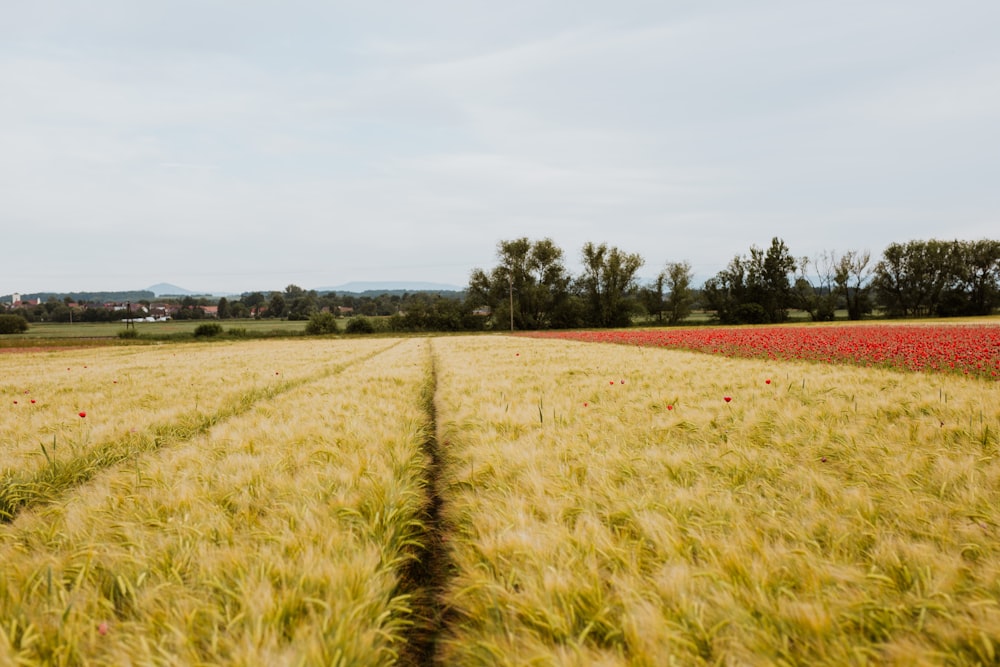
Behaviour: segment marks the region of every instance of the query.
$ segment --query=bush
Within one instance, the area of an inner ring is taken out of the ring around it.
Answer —
[[[28,321],[23,316],[19,315],[2,314],[0,317],[0,334],[8,334],[23,333],[27,331],[29,327]]]
[[[374,333],[375,329],[371,321],[366,317],[362,316],[358,316],[350,319],[347,324],[346,328],[346,332],[350,334],[369,334]]]
[[[306,335],[315,335],[332,334],[338,332],[338,327],[335,316],[331,313],[327,312],[317,312],[310,315],[305,331]]]
[[[194,337],[206,337],[217,336],[223,333],[223,328],[221,324],[214,322],[200,324],[194,329]]]
[[[244,327],[232,327],[227,330],[227,334],[231,337],[238,338],[246,338],[248,335],[248,330]]]
[[[118,332],[118,337],[122,339],[135,339],[139,337],[137,330],[133,328],[128,328]]]

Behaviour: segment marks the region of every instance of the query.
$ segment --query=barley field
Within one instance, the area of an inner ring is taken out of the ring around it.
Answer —
[[[1000,384],[984,378],[791,360],[743,359],[682,350],[507,336],[242,341],[0,355],[0,665],[240,664],[295,665],[977,665],[1000,661]]]

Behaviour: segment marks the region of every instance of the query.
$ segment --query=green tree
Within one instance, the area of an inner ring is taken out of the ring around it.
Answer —
[[[986,239],[977,241],[957,241],[953,242],[952,257],[950,264],[951,275],[938,307],[938,314],[942,316],[961,315],[990,315],[1000,302],[1000,242]]]
[[[229,301],[226,297],[221,297],[217,304],[217,317],[220,319],[229,319],[232,315],[231,307]]]
[[[241,300],[231,301],[229,305],[229,316],[233,319],[239,319],[246,318],[251,316],[250,308]]]
[[[693,301],[693,293],[691,287],[691,283],[693,279],[692,268],[688,262],[668,262],[665,269],[660,275],[664,281],[664,285],[667,290],[666,305],[667,320],[669,325],[677,325],[690,315]]]
[[[603,327],[628,326],[631,321],[631,313],[635,310],[636,274],[643,263],[642,257],[637,254],[623,252],[616,247],[609,248],[605,243],[595,245],[588,241],[582,248],[583,273],[578,280],[578,288],[585,304],[585,320],[588,325]]]
[[[347,323],[345,331],[349,334],[372,334],[375,330],[371,320],[367,316],[360,315],[351,318]]]
[[[883,252],[883,257],[875,267],[872,286],[880,303],[890,317],[923,316],[935,313],[942,293],[951,279],[954,269],[949,265],[951,252],[949,245],[936,240],[926,241],[913,240],[906,243],[892,243]]]
[[[266,299],[261,292],[253,292],[251,293],[242,295],[241,301],[249,308],[254,318],[260,318],[260,309],[266,303]]]
[[[832,321],[835,316],[838,295],[835,286],[836,259],[833,253],[824,251],[815,258],[801,257],[797,263],[798,272],[793,287],[796,306],[809,314],[812,321]],[[809,270],[811,265],[813,270],[812,276]]]
[[[795,271],[796,263],[782,239],[775,237],[767,250],[752,245],[748,257],[736,256],[724,269],[706,282],[703,288],[703,296],[707,308],[715,311],[719,320],[729,324],[775,323],[787,320],[787,311],[794,303],[794,296],[789,276]]]
[[[869,251],[848,250],[835,261],[834,283],[838,291],[844,300],[850,320],[859,320],[867,313],[871,312],[871,307],[869,299],[869,284],[873,270],[870,265],[871,257]]]
[[[333,334],[338,332],[338,327],[336,318],[331,312],[325,311],[312,313],[309,318],[305,330],[307,335],[316,335]]]
[[[268,302],[267,311],[267,317],[274,318],[282,318],[286,312],[286,302],[282,294],[278,292],[273,292]]]
[[[654,317],[658,323],[662,323],[663,319],[664,305],[664,296],[665,272],[661,271],[649,285],[640,287],[638,291],[638,299],[648,315]]]
[[[746,272],[745,261],[741,256],[735,256],[726,267],[704,283],[702,294],[706,309],[715,311],[717,319],[726,324],[732,324],[745,323],[737,316],[741,306],[747,302]]]
[[[319,310],[318,305],[318,297],[315,291],[310,290],[309,292],[301,291],[292,298],[288,311],[288,320],[304,320],[309,319],[312,314]]]
[[[0,314],[0,334],[17,334],[26,332],[29,328],[29,322],[23,316],[15,314]]]
[[[759,304],[764,310],[767,322],[774,323],[786,321],[788,310],[794,303],[790,275],[795,271],[796,263],[783,240],[775,237],[766,251],[752,245],[750,252],[749,285],[751,293],[751,301]]]
[[[467,297],[470,307],[488,306],[493,314],[495,327],[508,328],[512,317],[514,327],[520,329],[534,329],[565,326],[566,311],[564,307],[569,297],[570,278],[563,264],[563,251],[548,238],[533,242],[526,237],[513,240],[499,242],[497,248],[498,265],[489,273],[477,268],[471,273]]]

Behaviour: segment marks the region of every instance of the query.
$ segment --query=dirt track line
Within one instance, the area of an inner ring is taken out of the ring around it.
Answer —
[[[447,624],[447,611],[440,600],[453,570],[445,544],[446,527],[441,511],[444,500],[440,493],[440,479],[443,465],[438,438],[436,401],[437,387],[437,362],[433,346],[433,339],[428,339],[427,346],[429,361],[428,377],[424,386],[422,400],[426,418],[426,432],[422,447],[427,460],[424,483],[426,501],[423,521],[425,528],[421,539],[422,549],[401,573],[401,588],[412,596],[415,621],[408,634],[406,644],[400,652],[399,664],[405,666],[424,666],[436,664],[437,643]]]

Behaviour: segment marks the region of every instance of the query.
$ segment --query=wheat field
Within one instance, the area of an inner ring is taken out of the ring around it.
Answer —
[[[539,665],[968,665],[996,663],[1000,649],[1000,462],[1000,384],[977,379],[812,363],[733,359],[691,352],[503,336],[222,342],[0,356],[0,518],[0,664]]]

